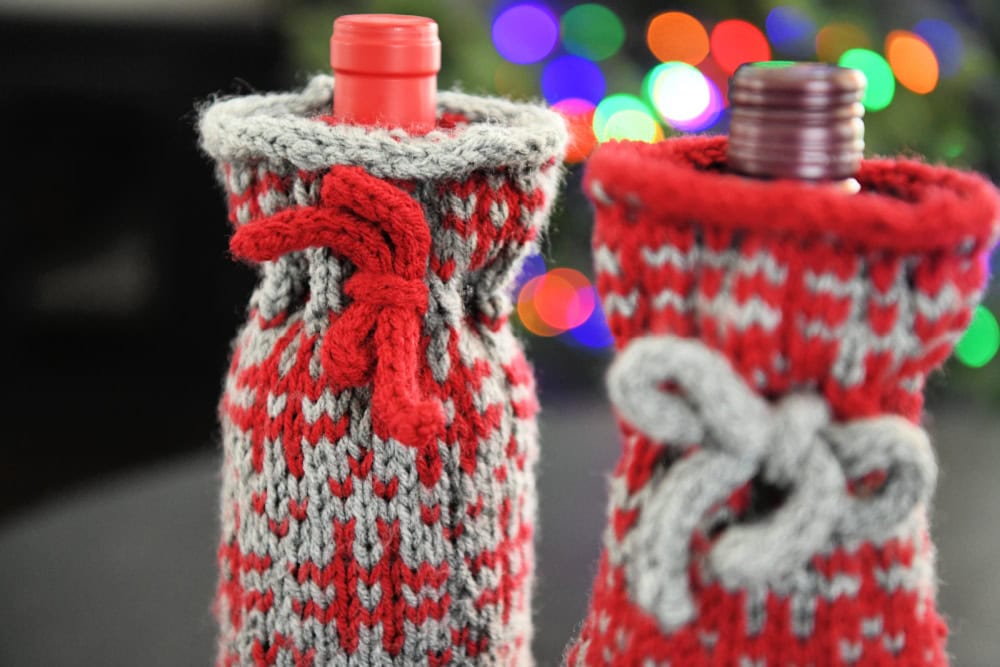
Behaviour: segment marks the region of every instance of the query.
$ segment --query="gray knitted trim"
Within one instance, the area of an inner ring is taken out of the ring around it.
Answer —
[[[518,104],[500,99],[449,92],[439,93],[439,111],[463,114],[470,122],[455,130],[435,130],[423,136],[410,136],[403,130],[327,124],[316,117],[330,112],[333,92],[333,76],[316,75],[302,91],[235,97],[211,103],[202,109],[199,121],[202,148],[218,162],[260,161],[286,163],[310,172],[334,165],[359,165],[376,177],[402,179],[458,179],[474,171],[501,167],[537,169],[552,159],[562,159],[567,141],[567,131],[560,115],[535,105]]]
[[[698,341],[663,335],[635,338],[618,356],[608,372],[608,393],[620,416],[654,441],[681,448],[700,443],[701,449],[669,467],[645,502],[636,525],[626,537],[624,565],[630,596],[659,619],[663,631],[672,632],[692,619],[696,609],[687,583],[691,536],[706,513],[760,473],[768,481],[790,490],[784,504],[768,516],[750,523],[730,525],[713,546],[706,561],[711,573],[729,590],[787,587],[805,572],[809,559],[833,543],[885,540],[929,503],[938,471],[926,432],[900,417],[885,415],[842,422],[832,421],[825,399],[814,393],[791,393],[772,404],[757,395],[732,368],[725,357]],[[847,490],[847,482],[877,470],[887,471],[888,479],[880,492],[869,498],[854,497]],[[678,385],[678,394],[659,390],[664,381]]]

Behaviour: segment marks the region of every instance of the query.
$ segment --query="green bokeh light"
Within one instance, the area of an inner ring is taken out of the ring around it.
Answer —
[[[593,125],[594,133],[600,143],[613,139],[631,138],[620,135],[629,132],[642,135],[649,130],[650,125],[639,116],[645,115],[652,121],[654,129],[656,125],[651,109],[638,98],[629,94],[618,94],[607,97],[601,101],[594,112]],[[609,121],[622,112],[636,112],[624,115],[616,120],[612,127]]]
[[[652,142],[657,139],[659,132],[657,121],[645,111],[626,109],[612,115],[605,126],[605,133],[608,140],[624,140]]]
[[[985,307],[980,305],[975,309],[972,320],[968,328],[956,346],[955,355],[963,364],[975,368],[983,367],[994,358],[1000,348],[1000,327],[995,316]]]
[[[895,78],[891,68],[886,60],[880,55],[868,49],[854,48],[843,53],[838,62],[840,66],[859,70],[864,73],[867,80],[867,88],[862,102],[865,108],[870,111],[877,111],[885,108],[892,102],[895,92]]]
[[[603,60],[612,56],[619,51],[625,40],[625,31],[622,22],[614,12],[603,5],[589,3],[575,6],[564,13],[561,19],[561,31],[563,45],[568,52],[595,61]]]
[[[676,62],[670,62],[666,63],[661,63],[650,70],[643,79],[641,86],[641,93],[644,99],[648,104],[652,105],[653,86],[658,77],[665,71],[676,65]]]
[[[772,60],[770,61],[765,61],[753,63],[752,66],[760,68],[771,68],[775,69],[791,67],[795,64],[795,61],[785,60]]]
[[[943,151],[944,156],[949,159],[955,159],[961,156],[965,149],[965,144],[961,141],[953,141],[946,144]]]

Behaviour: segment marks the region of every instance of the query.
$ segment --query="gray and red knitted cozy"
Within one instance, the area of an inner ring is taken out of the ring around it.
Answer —
[[[336,124],[322,115],[331,107],[332,79],[318,76],[300,93],[249,96],[219,101],[203,111],[200,124],[203,148],[215,159],[229,198],[233,254],[260,265],[260,283],[251,299],[249,319],[236,340],[220,409],[224,449],[220,582],[215,611],[221,626],[218,665],[524,665],[530,663],[537,402],[530,368],[506,321],[511,308],[505,289],[543,231],[559,178],[565,131],[557,115],[537,107],[457,94],[440,94],[440,127],[425,136]]]
[[[608,375],[608,390],[623,433],[623,456],[611,480],[608,525],[587,619],[567,658],[571,665],[790,667],[945,666],[945,624],[936,611],[933,553],[925,518],[937,471],[926,433],[919,427],[925,376],[944,361],[967,325],[987,279],[987,256],[1000,231],[997,192],[978,176],[906,160],[866,160],[857,176],[863,191],[851,197],[833,188],[790,181],[757,181],[725,173],[725,137],[673,139],[659,144],[612,143],[598,149],[589,163],[584,186],[596,209],[594,252],[598,286],[618,351]]]

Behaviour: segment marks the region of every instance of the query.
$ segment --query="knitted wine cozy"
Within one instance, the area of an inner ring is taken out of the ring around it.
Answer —
[[[621,143],[600,147],[588,166],[584,186],[596,209],[594,244],[597,283],[618,351],[608,374],[609,393],[622,431],[624,454],[611,480],[609,522],[588,616],[567,658],[570,665],[793,667],[946,666],[945,625],[936,610],[933,553],[925,518],[936,475],[935,460],[920,422],[925,377],[944,361],[967,324],[986,280],[988,251],[997,237],[998,197],[990,184],[976,176],[912,161],[866,160],[857,177],[864,190],[856,195],[793,181],[756,181],[725,173],[726,138],[681,138],[653,145]]]
[[[251,299],[248,321],[236,339],[220,409],[224,447],[220,581],[215,607],[220,629],[218,665],[530,665],[533,524],[535,517],[536,401],[531,370],[509,328],[507,286],[544,228],[558,180],[566,132],[559,117],[543,108],[454,93],[441,93],[438,128],[426,135],[334,124],[329,117],[333,79],[316,76],[301,93],[239,96],[205,108],[199,121],[203,148],[217,161],[235,230],[230,247],[234,256],[260,265],[260,282]]]

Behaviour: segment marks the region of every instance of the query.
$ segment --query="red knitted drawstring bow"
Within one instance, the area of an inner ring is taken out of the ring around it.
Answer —
[[[418,359],[423,316],[428,308],[428,289],[424,280],[431,242],[429,230],[420,204],[396,187],[368,174],[361,167],[333,166],[323,179],[318,206],[292,208],[239,227],[229,243],[234,256],[256,262],[271,261],[285,254],[313,247],[326,247],[355,265],[357,271],[345,281],[342,292],[353,300],[330,325],[322,343],[322,362],[335,392],[372,383],[372,425],[380,438],[391,437],[407,445],[425,447],[432,444],[444,428],[444,415],[439,401],[421,397],[418,386]]]

